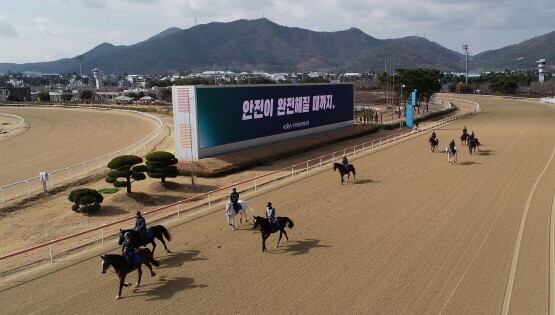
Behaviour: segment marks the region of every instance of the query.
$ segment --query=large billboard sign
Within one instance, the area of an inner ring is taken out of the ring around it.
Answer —
[[[174,120],[176,131],[176,151],[178,157],[199,158],[211,156],[330,130],[351,126],[354,120],[353,84],[315,84],[313,85],[272,85],[203,87],[193,86],[173,87]]]

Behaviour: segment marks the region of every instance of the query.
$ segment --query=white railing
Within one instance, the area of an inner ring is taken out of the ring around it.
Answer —
[[[92,172],[100,169],[106,166],[110,160],[117,156],[122,155],[134,154],[142,150],[153,141],[159,137],[163,130],[163,124],[160,119],[152,115],[146,113],[135,111],[105,108],[95,107],[69,106],[57,105],[10,105],[8,106],[29,107],[57,107],[77,109],[102,110],[100,111],[108,110],[119,111],[136,114],[150,119],[154,121],[158,124],[158,128],[132,145],[111,153],[71,166],[48,172],[49,176],[47,183],[47,188],[52,188],[60,184],[76,179],[86,177]],[[9,184],[0,187],[0,201],[4,203],[9,200],[33,193],[43,189],[42,184],[38,176]],[[1,105],[0,107],[7,105]]]
[[[330,170],[329,165],[334,162],[343,154],[350,156],[353,160],[371,153],[384,146],[422,133],[428,130],[474,114],[480,109],[479,104],[471,101],[440,97],[441,100],[456,103],[462,103],[474,105],[475,109],[469,112],[442,119],[429,124],[422,128],[407,130],[343,149],[302,162],[259,176],[223,187],[165,206],[144,212],[143,215],[148,217],[150,222],[161,219],[172,217],[180,218],[192,210],[201,207],[211,208],[215,205],[224,212],[224,202],[228,200],[230,187],[235,187],[240,193],[251,192],[255,194],[262,188],[274,189],[285,180],[292,180],[311,171],[321,172]],[[107,239],[114,238],[119,232],[120,224],[133,220],[134,216],[103,224],[94,228],[70,235],[48,242],[15,252],[0,257],[0,270],[14,270],[46,259],[53,262],[54,258],[74,249],[89,244],[104,245]],[[25,262],[8,259],[19,256]]]
[[[15,115],[7,114],[0,113],[0,116],[10,118],[18,121],[18,124],[14,127],[12,127],[6,130],[2,130],[3,133],[8,133],[12,131],[13,130],[20,128],[25,122],[23,118]]]

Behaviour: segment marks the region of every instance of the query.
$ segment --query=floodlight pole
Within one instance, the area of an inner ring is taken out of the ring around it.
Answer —
[[[215,67],[216,59],[216,55],[211,56],[213,57],[213,67],[214,81],[214,85],[216,85],[216,78]]]
[[[466,69],[465,80],[465,84],[468,84],[468,48],[469,50],[468,44],[464,44],[463,46],[462,44],[462,48],[465,52],[466,58]]]

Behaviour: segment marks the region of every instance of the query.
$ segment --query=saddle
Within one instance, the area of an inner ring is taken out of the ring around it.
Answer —
[[[237,203],[236,204],[232,204],[234,209],[237,214],[242,208],[241,204]]]
[[[142,260],[139,254],[135,253],[126,256],[125,259],[128,265],[133,266],[136,264],[141,262]]]

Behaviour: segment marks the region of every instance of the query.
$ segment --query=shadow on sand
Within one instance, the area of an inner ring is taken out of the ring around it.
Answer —
[[[322,245],[318,244],[322,241],[315,239],[305,239],[307,240],[293,241],[289,241],[292,243],[297,243],[292,245],[291,245],[284,251],[287,252],[291,252],[292,255],[298,255],[307,254],[311,249],[318,248],[323,248],[332,247],[327,245]]]

